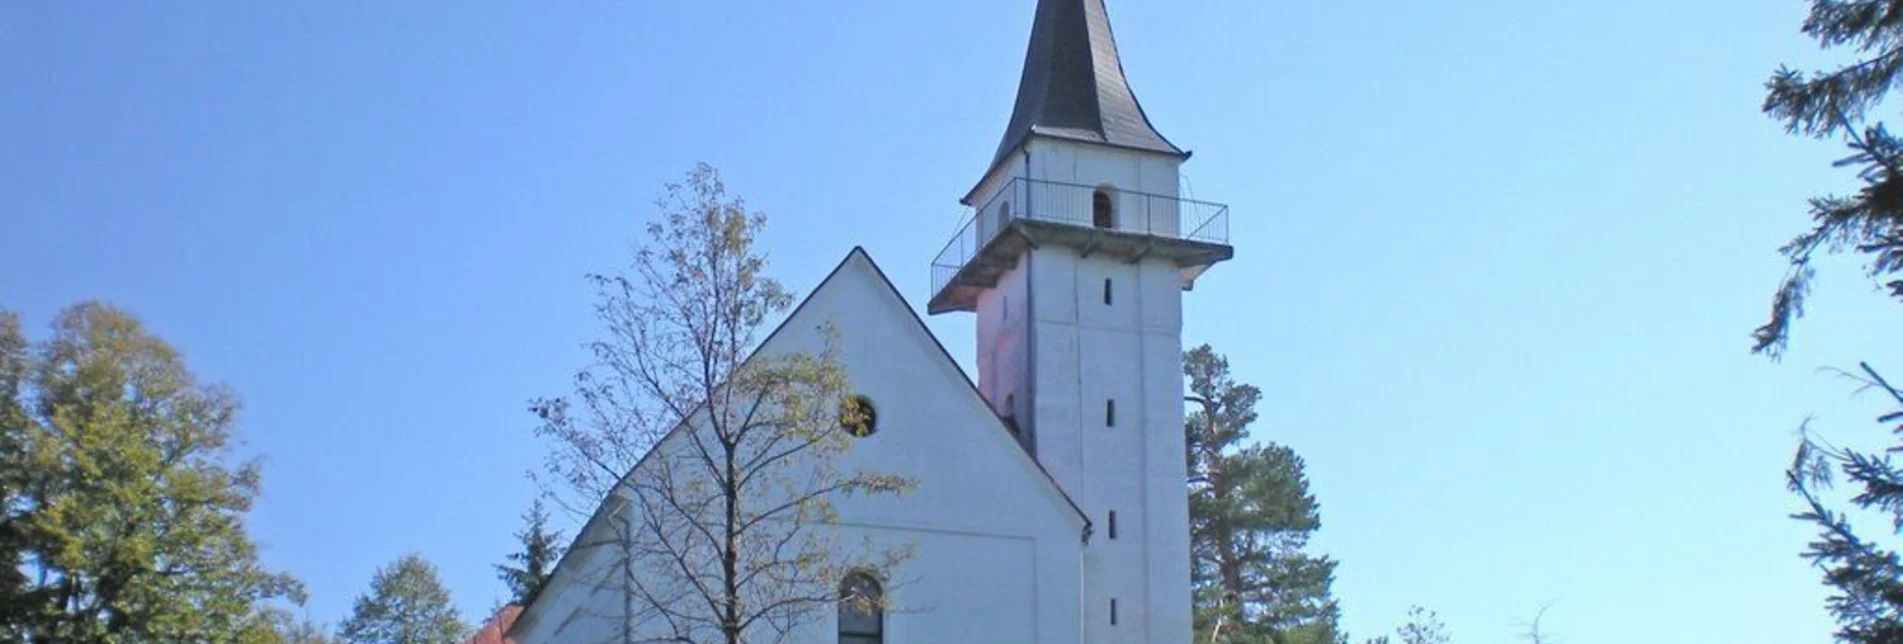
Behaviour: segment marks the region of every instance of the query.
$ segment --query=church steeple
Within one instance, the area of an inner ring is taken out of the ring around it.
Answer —
[[[1186,157],[1186,153],[1155,131],[1127,83],[1103,0],[1039,0],[1013,114],[993,161],[994,167],[1032,135],[1044,136]]]
[[[977,387],[1022,445],[1100,529],[1083,550],[1079,614],[1088,644],[1189,644],[1193,627],[1184,441],[1181,337],[1184,293],[1211,266],[1231,258],[1227,206],[1182,198],[1179,188],[1181,167],[1188,155],[1152,128],[1125,78],[1103,0],[1039,0],[1011,122],[988,170],[962,201],[972,208],[969,219],[932,262],[931,313],[975,312]]]

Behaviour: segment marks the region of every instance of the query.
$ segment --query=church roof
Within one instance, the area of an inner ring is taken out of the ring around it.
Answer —
[[[1127,83],[1103,0],[1039,0],[1012,117],[994,158],[993,168],[1033,134],[1181,156],[1188,155],[1155,131]]]

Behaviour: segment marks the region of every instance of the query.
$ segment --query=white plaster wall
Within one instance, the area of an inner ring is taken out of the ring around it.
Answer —
[[[904,610],[889,616],[893,633],[913,633],[905,642],[1079,642],[1077,599],[1083,520],[996,418],[992,410],[897,297],[873,274],[870,262],[849,261],[835,281],[852,288],[826,288],[814,294],[807,307],[828,316],[842,333],[841,358],[858,390],[872,399],[879,413],[879,432],[856,442],[843,465],[910,475],[919,487],[907,496],[846,499],[837,503],[842,522],[890,544],[909,541],[918,547],[917,557],[899,571],[893,599]]]
[[[1145,403],[1142,420],[1147,431],[1144,451],[1149,456],[1144,470],[1147,512],[1143,535],[1147,545],[1147,572],[1150,643],[1186,643],[1191,632],[1189,514],[1187,505],[1184,424],[1181,323],[1182,293],[1177,266],[1158,260],[1144,261],[1138,272],[1140,305],[1141,396]]]
[[[994,358],[980,369],[989,396],[1011,383],[1019,401],[1030,400],[1037,458],[1091,519],[1097,530],[1083,554],[1083,633],[1085,642],[1185,644],[1190,636],[1188,522],[1183,455],[1181,356],[1181,288],[1177,266],[1155,258],[1136,263],[1102,254],[1084,257],[1075,249],[1047,243],[1030,252],[998,288],[980,299],[979,358],[1032,351],[1029,372]],[[1168,196],[1177,195],[1178,158],[1042,139],[1031,140],[1029,174],[1037,179]],[[1032,318],[1020,336],[1008,325],[995,304],[1008,295],[1014,303],[1029,299]],[[1174,235],[1175,211],[1160,211],[1168,219],[1145,222],[1119,217],[1120,228]],[[1115,426],[1106,426],[1105,400],[1116,400]],[[1108,516],[1113,509],[1118,515],[1118,538],[1109,537]],[[1117,624],[1110,624],[1110,599],[1117,599]],[[1105,279],[1111,280],[1111,303],[1102,301]]]
[[[1030,151],[1029,177],[1040,180],[1115,189],[1115,221],[1117,229],[1168,236],[1179,234],[1177,201],[1181,160],[1173,156],[1043,138],[1032,138],[1027,147]],[[1089,201],[1079,199],[1075,207],[1087,209]],[[1166,197],[1161,199],[1145,197],[1144,194]],[[1081,221],[1088,221],[1087,213]]]
[[[997,414],[1016,417],[1020,434],[1017,438],[1024,449],[1035,452],[1033,440],[1035,429],[1029,403],[1027,341],[1029,301],[1027,290],[1027,267],[1022,264],[1002,276],[997,286],[979,296],[976,311],[978,388]]]
[[[975,240],[980,246],[1005,225],[1011,218],[1022,215],[1027,189],[1021,182],[1012,183],[1013,179],[1026,176],[1025,156],[1020,152],[1012,154],[988,174],[970,193],[967,205],[973,208],[974,226],[976,233]]]
[[[895,609],[886,620],[891,642],[1082,642],[1079,606],[1083,518],[1006,431],[985,403],[862,253],[855,251],[763,348],[762,353],[814,351],[822,346],[822,327],[830,322],[840,335],[840,358],[857,391],[872,399],[878,414],[878,432],[855,441],[839,463],[842,468],[906,475],[918,488],[903,497],[848,497],[834,500],[840,522],[834,534],[843,550],[909,548],[916,553],[887,580]],[[621,596],[595,581],[613,573],[613,556],[581,554],[563,562],[551,587],[524,618],[521,643],[610,641],[617,633]],[[836,623],[829,613],[793,641],[835,642]],[[582,537],[583,542],[604,537],[608,531],[603,520]]]
[[[1034,292],[1035,402],[1039,459],[1094,521],[1098,529],[1084,552],[1084,608],[1085,642],[1186,643],[1189,636],[1187,505],[1184,484],[1180,355],[1180,292],[1173,265],[1156,259],[1136,264],[1102,255],[1085,258],[1073,249],[1048,245],[1033,252],[1028,261]],[[1114,425],[1107,424],[1105,400],[1115,400]],[[1116,538],[1109,536],[1109,512],[1118,513]],[[1102,298],[1104,279],[1111,280],[1112,299],[1107,305]],[[1117,600],[1116,625],[1110,622],[1110,600]]]

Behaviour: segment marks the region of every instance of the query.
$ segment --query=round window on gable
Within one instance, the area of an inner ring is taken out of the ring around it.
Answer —
[[[841,429],[856,437],[864,437],[872,435],[878,430],[876,409],[870,399],[863,395],[853,395],[842,400],[839,412],[839,422]]]

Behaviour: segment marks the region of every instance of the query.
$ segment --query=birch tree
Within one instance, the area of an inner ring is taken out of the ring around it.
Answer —
[[[576,544],[575,549],[610,548],[617,564],[593,581],[619,592],[617,641],[724,642],[780,642],[843,602],[881,602],[882,597],[840,597],[840,580],[851,571],[884,575],[906,556],[902,549],[846,543],[836,535],[834,501],[849,495],[898,495],[910,485],[900,476],[844,469],[839,462],[856,437],[875,428],[874,409],[853,394],[837,356],[837,334],[824,328],[824,346],[809,352],[755,354],[769,323],[789,312],[794,296],[765,273],[767,258],[754,246],[768,219],[728,194],[716,170],[702,163],[666,192],[627,273],[589,276],[599,296],[594,309],[605,337],[587,345],[595,364],[577,374],[571,396],[533,401],[531,408],[542,422],[537,432],[553,445],[542,480],[565,507],[581,508],[607,497],[612,538]]]

